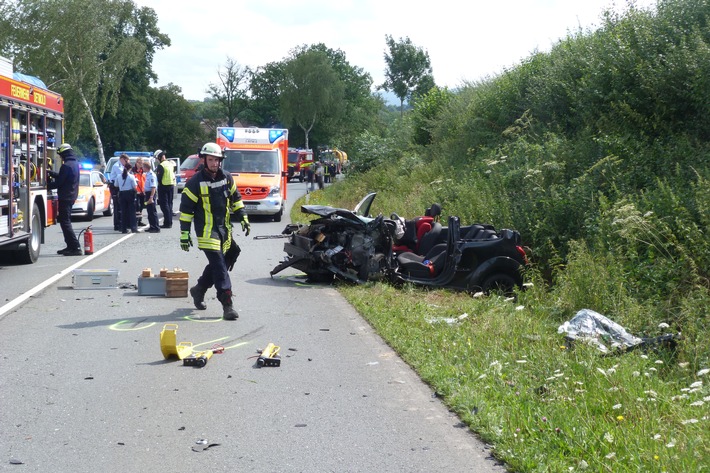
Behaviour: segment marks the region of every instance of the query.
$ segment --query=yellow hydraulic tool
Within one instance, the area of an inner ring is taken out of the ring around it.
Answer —
[[[175,356],[181,360],[192,354],[193,350],[191,342],[182,342],[178,345],[176,338],[176,334],[178,326],[177,324],[165,324],[160,334],[161,351],[165,359]]]
[[[280,366],[281,357],[277,354],[280,350],[280,347],[273,344],[274,343],[269,343],[262,351],[260,355],[257,360],[257,364],[259,367],[268,366],[272,366],[276,367]]]
[[[212,350],[205,350],[207,351],[196,352],[188,356],[183,359],[183,363],[185,366],[189,366],[204,367],[209,359],[210,359],[215,352]]]

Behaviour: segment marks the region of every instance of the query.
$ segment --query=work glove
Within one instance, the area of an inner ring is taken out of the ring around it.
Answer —
[[[190,234],[189,230],[187,231],[182,231],[181,234],[180,241],[180,245],[181,249],[185,251],[189,251],[189,247],[193,245]]]
[[[230,248],[225,252],[225,261],[228,271],[231,271],[233,268],[241,251],[240,247],[236,243],[232,238]]]
[[[248,236],[250,232],[250,223],[247,214],[243,214],[242,218],[241,219],[241,227],[243,232],[245,232],[245,236]]]

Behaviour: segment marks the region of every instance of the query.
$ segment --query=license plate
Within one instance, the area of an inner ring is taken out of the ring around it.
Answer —
[[[248,210],[255,210],[257,209],[257,205],[253,204],[245,204],[245,209]]]

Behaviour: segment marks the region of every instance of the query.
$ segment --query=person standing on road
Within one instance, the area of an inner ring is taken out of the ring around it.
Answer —
[[[120,231],[122,219],[121,216],[121,207],[117,183],[117,179],[121,176],[125,167],[130,161],[127,155],[123,154],[119,157],[118,162],[114,164],[110,171],[109,180],[111,193],[114,206],[114,231]]]
[[[207,308],[204,299],[207,290],[214,285],[217,292],[217,298],[223,306],[223,319],[228,320],[237,320],[238,314],[233,306],[231,281],[229,274],[239,253],[239,248],[233,240],[230,214],[234,213],[247,237],[250,232],[250,225],[241,196],[230,173],[225,173],[221,168],[223,156],[222,151],[216,143],[208,142],[202,148],[199,155],[205,167],[188,180],[182,193],[180,207],[180,246],[185,251],[189,251],[189,247],[193,246],[190,233],[193,222],[199,249],[205,253],[208,263],[196,285],[189,289],[195,306],[199,311]]]
[[[126,162],[122,174],[115,180],[119,191],[119,199],[121,207],[121,232],[125,234],[130,232],[137,233],[136,208],[137,180],[131,171],[132,168],[128,156],[124,155]]]
[[[174,184],[176,180],[174,168],[172,162],[166,159],[166,153],[160,149],[155,151],[154,158],[159,161],[156,173],[158,181],[158,202],[164,219],[161,228],[171,228],[173,221],[173,194]]]
[[[142,227],[147,225],[142,220],[142,213],[145,206],[144,192],[145,181],[145,177],[143,165],[143,158],[138,156],[132,169],[132,172],[135,177],[137,184],[136,204],[135,205],[137,226]]]
[[[58,210],[58,219],[64,238],[66,246],[64,249],[57,251],[58,254],[66,256],[82,256],[81,246],[74,232],[71,221],[71,210],[78,195],[79,181],[80,176],[79,165],[72,148],[70,144],[64,143],[59,146],[57,151],[63,162],[58,173],[50,171],[49,174],[52,179],[48,184],[48,189],[57,189],[59,209]]]
[[[319,190],[322,190],[324,187],[324,171],[322,162],[319,161],[316,166],[315,174],[315,178],[317,182]]]
[[[158,220],[156,204],[157,196],[157,178],[154,172],[152,171],[150,162],[146,161],[143,165],[145,179],[144,190],[144,198],[149,226],[148,233],[159,233],[160,231]]]

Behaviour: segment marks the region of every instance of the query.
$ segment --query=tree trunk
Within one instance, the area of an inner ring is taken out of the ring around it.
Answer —
[[[83,90],[79,89],[79,93],[83,104],[87,111],[92,131],[98,151],[99,163],[102,168],[105,167],[106,163],[103,147],[100,135],[93,115],[90,107],[84,95]]]

